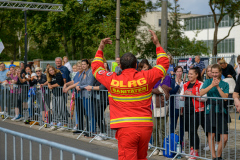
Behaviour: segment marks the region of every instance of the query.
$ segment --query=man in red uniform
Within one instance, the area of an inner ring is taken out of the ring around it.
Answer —
[[[140,72],[136,71],[137,61],[136,57],[130,53],[126,53],[121,57],[120,61],[121,69],[123,70],[121,75],[118,76],[117,74],[112,72],[108,72],[104,69],[103,56],[103,49],[106,44],[111,44],[112,42],[109,38],[103,39],[101,42],[95,57],[92,63],[92,68],[93,74],[97,80],[101,83],[107,88],[109,92],[110,114],[110,127],[117,130],[116,134],[116,138],[118,141],[118,152],[119,160],[146,160],[148,147],[148,143],[151,137],[153,124],[152,119],[151,105],[152,95],[152,89],[157,82],[163,77],[165,76],[169,66],[169,62],[168,58],[166,54],[160,45],[159,41],[155,33],[150,30],[152,37],[152,42],[156,45],[157,61],[156,66],[149,70]]]

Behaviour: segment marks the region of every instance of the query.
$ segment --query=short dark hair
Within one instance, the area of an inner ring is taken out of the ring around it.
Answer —
[[[129,53],[125,53],[120,59],[120,62],[122,70],[130,68],[136,68],[137,59],[136,58],[132,53],[128,52]]]
[[[139,63],[138,68],[140,72],[143,67],[145,63],[146,64],[150,70],[151,68],[152,70],[152,66],[150,65],[148,60],[146,59],[141,59],[143,60]]]
[[[175,72],[180,68],[181,68],[183,72],[183,68],[181,66],[177,66],[174,68],[174,72]]]
[[[88,59],[83,59],[82,62],[85,62],[89,65],[90,64]]]
[[[31,65],[29,64],[27,64],[24,69],[25,71],[26,68],[30,68],[31,70]]]
[[[202,81],[201,71],[199,67],[194,67],[189,69],[192,70],[197,74],[198,74],[197,80],[200,81]]]

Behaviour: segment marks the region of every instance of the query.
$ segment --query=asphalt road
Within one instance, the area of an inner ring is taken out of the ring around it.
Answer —
[[[55,142],[80,149],[101,155],[112,158],[117,159],[118,152],[116,149],[112,149],[107,147],[100,146],[91,143],[85,142],[71,138],[66,138],[68,137],[61,136],[46,132],[40,131],[26,127],[5,122],[0,121],[0,127],[1,127],[26,134],[40,138]],[[7,141],[8,141],[7,146],[8,150],[7,155],[7,160],[13,160],[13,136],[9,135],[8,134]],[[0,132],[0,160],[4,160],[5,154],[5,138],[4,133]],[[23,140],[23,160],[25,160],[29,159],[29,141],[27,140]],[[39,160],[39,144],[33,142],[32,145],[32,159],[35,160]],[[20,138],[16,138],[16,160],[20,160],[21,158],[21,154]],[[49,147],[47,146],[42,146],[42,160],[48,160],[49,158]],[[52,159],[55,160],[60,160],[60,151],[57,149],[53,149],[52,152]],[[72,155],[71,154],[67,152],[63,152],[63,160],[68,160],[72,159]],[[81,160],[85,158],[78,156],[77,157],[76,155],[76,160]]]

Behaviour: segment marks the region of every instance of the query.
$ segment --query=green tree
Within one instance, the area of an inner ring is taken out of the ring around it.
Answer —
[[[23,30],[24,20],[22,19],[23,17],[23,12],[22,12],[18,10],[12,10],[0,9],[0,37],[2,40],[5,47],[5,48],[0,56],[1,60],[7,60],[11,59],[15,60],[21,58],[21,54],[19,54],[17,53],[21,53],[22,49],[23,43],[22,39],[24,34],[23,35]]]
[[[213,46],[212,55],[215,56],[217,55],[217,45],[222,41],[228,37],[229,37],[231,31],[235,26],[240,25],[240,1],[238,0],[209,0],[209,5],[212,12],[213,13],[215,29],[214,31],[213,42]],[[221,39],[218,39],[218,29],[221,22],[225,16],[227,16],[228,14],[230,18],[233,19],[233,22],[226,36]]]

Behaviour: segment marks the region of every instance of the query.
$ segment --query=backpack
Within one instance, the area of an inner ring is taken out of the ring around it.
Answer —
[[[171,133],[171,134],[167,136],[164,140],[163,144],[163,148],[166,150],[163,150],[163,154],[165,157],[172,158],[177,154],[175,153],[170,152],[172,151],[176,152],[177,148],[177,145],[179,141],[179,136],[173,133]]]

